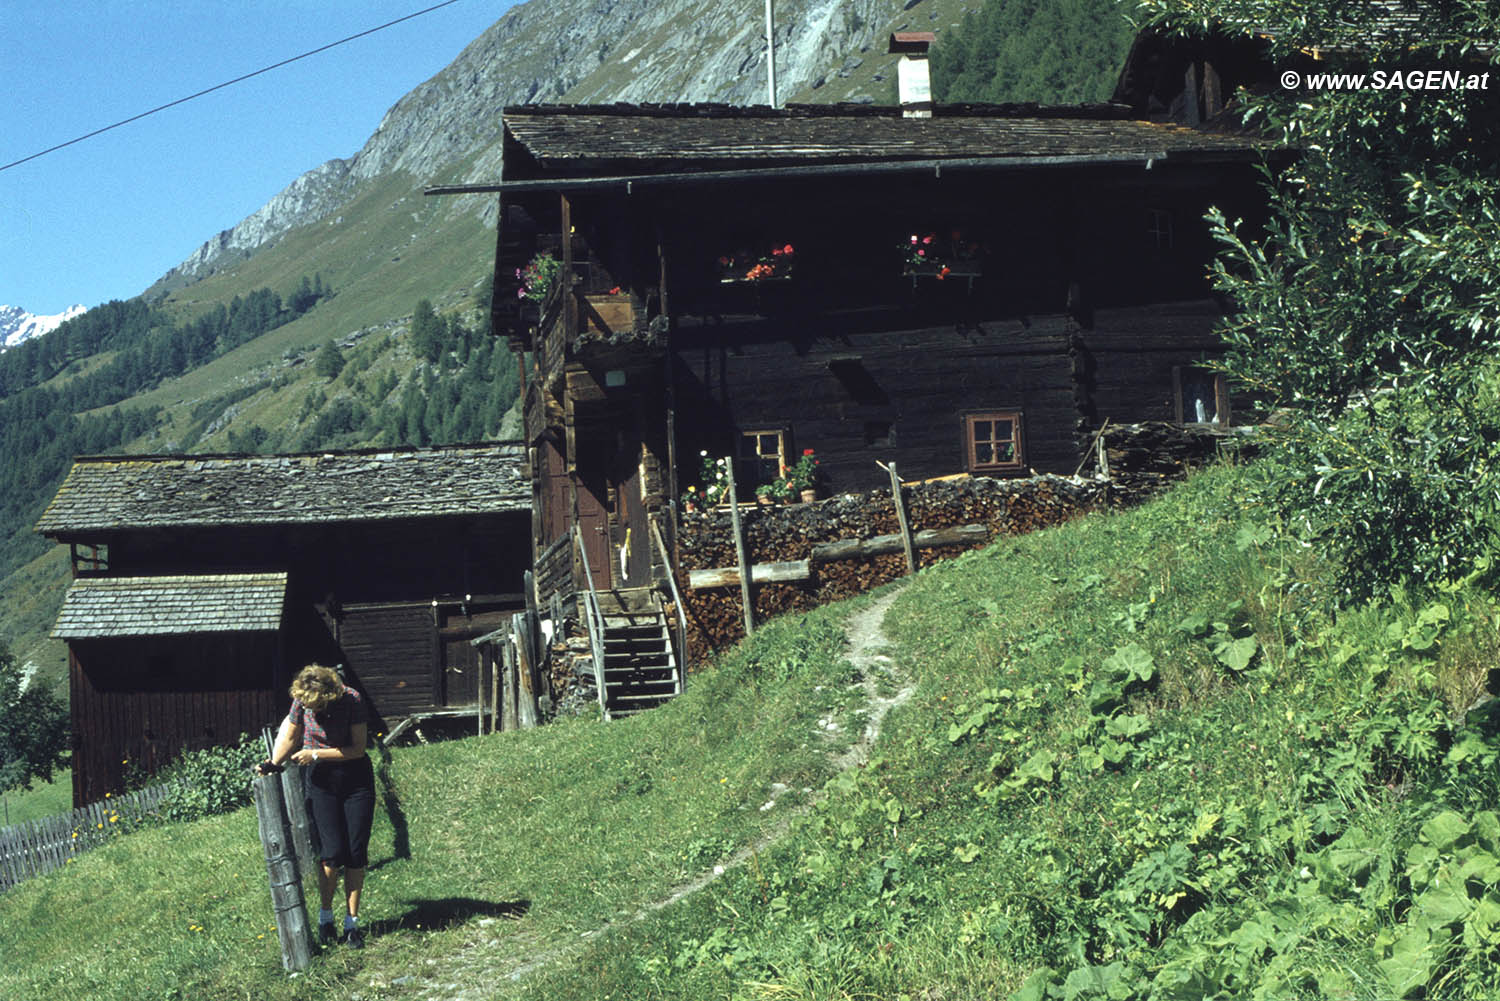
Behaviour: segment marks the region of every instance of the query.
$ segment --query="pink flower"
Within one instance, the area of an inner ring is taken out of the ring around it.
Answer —
[[[910,242],[915,245],[915,244],[919,243],[919,238],[917,235],[913,234],[910,239]]]
[[[920,257],[925,257],[926,253],[925,249],[918,249],[916,253]]]

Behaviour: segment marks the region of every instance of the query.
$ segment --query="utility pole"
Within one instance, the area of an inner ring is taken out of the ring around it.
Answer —
[[[773,0],[765,0],[766,33],[768,48],[767,59],[768,65],[769,104],[774,109],[777,105],[775,59]]]

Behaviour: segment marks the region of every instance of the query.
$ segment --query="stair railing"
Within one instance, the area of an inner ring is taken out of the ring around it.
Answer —
[[[584,600],[587,630],[589,637],[599,702],[605,720],[609,720],[604,665],[604,623],[580,527],[575,523],[573,527],[574,538],[584,572],[586,586]]]
[[[685,688],[686,676],[686,630],[685,605],[677,583],[669,552],[662,535],[657,519],[651,516],[648,520],[651,529],[653,541],[660,552],[676,613],[677,625],[677,668],[679,693]]]

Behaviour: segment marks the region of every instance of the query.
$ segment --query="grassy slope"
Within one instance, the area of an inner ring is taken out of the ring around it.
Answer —
[[[1038,968],[1121,961],[1143,977],[1168,957],[1195,977],[1183,997],[1228,983],[1226,995],[1388,997],[1390,969],[1379,964],[1409,911],[1413,832],[1446,803],[1468,813],[1494,801],[1494,744],[1465,763],[1442,764],[1449,733],[1446,708],[1472,701],[1500,644],[1494,604],[1470,591],[1449,595],[1436,647],[1410,646],[1418,611],[1401,601],[1333,618],[1320,594],[1317,568],[1245,528],[1241,469],[1204,474],[1155,505],[1001,543],[917,575],[886,617],[898,664],[919,684],[912,702],[892,713],[870,766],[831,783],[828,797],[778,843],[694,896],[644,917],[635,911],[747,841],[789,803],[762,814],[770,782],[814,786],[821,772],[816,718],[853,709],[836,628],[847,605],[773,623],[670,706],[618,726],[582,723],[398,752],[391,768],[410,832],[411,857],[394,850],[397,829],[382,815],[367,913],[378,933],[366,953],[322,958],[307,983],[280,976],[249,812],[176,831],[145,831],[0,899],[0,950],[8,957],[0,995],[27,999],[81,987],[96,997],[417,997],[446,976],[483,977],[498,998],[987,998],[1005,995]],[[1155,679],[1116,714],[1120,763],[1091,760],[1109,732],[1088,698],[1113,650],[1135,643],[1155,662]],[[1226,670],[1211,641],[1176,626],[1201,611],[1258,640],[1246,672]],[[1478,997],[1493,986],[1493,966],[1452,962],[1432,975],[1435,996]],[[502,976],[527,956],[560,951],[560,959],[515,982]],[[1338,835],[1366,838],[1360,851],[1318,851]],[[1352,855],[1369,863],[1351,883],[1335,863]],[[1038,753],[1052,754],[1050,776],[1023,777]],[[1244,944],[1262,920],[1269,943]],[[523,909],[521,921],[484,922]]]

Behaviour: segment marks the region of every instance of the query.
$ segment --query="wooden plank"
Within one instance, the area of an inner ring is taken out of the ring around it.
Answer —
[[[731,504],[731,519],[737,559],[746,637],[754,633],[754,615],[751,592],[751,580],[752,576],[746,553],[737,498],[733,458],[729,457],[726,461],[728,488]]]
[[[494,734],[500,726],[500,703],[501,681],[500,677],[503,664],[503,657],[498,654],[499,644],[492,644],[485,648],[489,660],[491,680],[491,693],[489,727],[489,733]]]
[[[754,565],[750,569],[751,583],[769,583],[805,580],[811,576],[810,560],[803,560]],[[738,567],[696,570],[689,571],[689,588],[700,589],[733,586],[741,582],[741,572]]]
[[[899,533],[874,537],[867,540],[851,539],[815,546],[810,555],[811,563],[822,563],[884,555],[904,551],[904,539]],[[922,530],[913,536],[912,543],[915,549],[933,548],[951,545],[969,545],[986,542],[990,536],[988,527],[980,523],[950,528]]]

